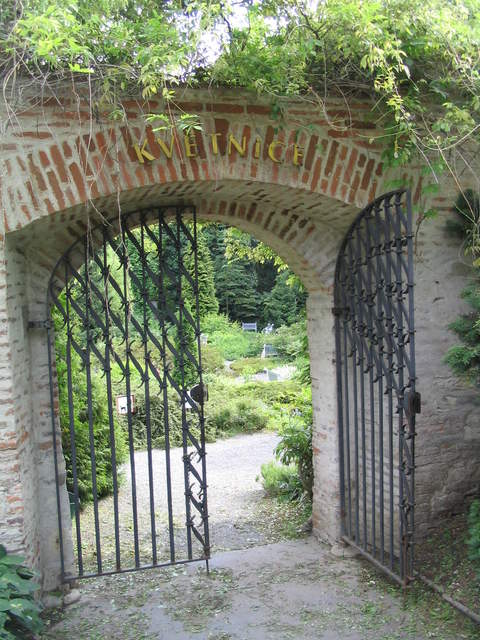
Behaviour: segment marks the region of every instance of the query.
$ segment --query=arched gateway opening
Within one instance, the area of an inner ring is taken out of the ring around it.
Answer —
[[[275,121],[268,104],[237,93],[198,91],[175,108],[198,115],[202,130],[186,138],[176,133],[163,138],[145,125],[144,112],[161,112],[165,105],[125,100],[126,122],[117,125],[100,117],[94,122],[81,97],[73,109],[71,96],[55,102],[46,100],[18,115],[17,124],[4,134],[1,151],[1,199],[4,217],[2,291],[4,328],[0,458],[0,535],[9,550],[22,552],[42,572],[44,589],[54,588],[61,580],[57,508],[57,486],[61,497],[63,546],[71,545],[70,516],[60,449],[56,482],[52,434],[50,376],[46,323],[48,284],[57,262],[74,243],[88,236],[102,247],[102,222],[108,219],[117,237],[116,220],[140,211],[193,207],[199,220],[219,221],[246,231],[273,248],[302,280],[308,292],[307,312],[314,416],[314,472],[313,523],[315,535],[330,542],[340,538],[343,512],[344,535],[374,559],[391,570],[390,501],[401,504],[393,518],[393,557],[409,558],[412,529],[410,452],[413,406],[404,395],[415,376],[432,382],[425,392],[417,450],[416,531],[424,535],[435,522],[478,483],[478,445],[467,417],[475,410],[475,395],[454,384],[444,363],[445,327],[455,318],[465,272],[459,267],[456,240],[446,236],[441,218],[415,229],[415,254],[410,253],[413,233],[402,224],[396,233],[393,200],[390,227],[383,203],[379,239],[370,224],[378,213],[374,206],[347,243],[346,265],[336,272],[346,297],[334,298],[336,261],[344,238],[360,211],[387,189],[392,178],[410,184],[413,204],[419,204],[423,177],[418,166],[401,173],[384,167],[378,142],[371,141],[372,126],[365,116],[372,106],[360,102],[345,114],[340,103],[326,104],[325,119],[319,120],[318,109],[301,103],[285,103],[282,122]],[[415,264],[418,371],[408,371],[407,305],[413,259]],[[456,187],[445,182],[433,205],[449,212]],[[389,417],[393,409],[395,458],[390,464]],[[410,571],[394,560],[392,573],[405,579]],[[383,443],[383,476],[372,462],[380,457]],[[352,419],[356,396],[359,419],[354,431]],[[361,428],[370,418],[376,437]],[[71,266],[77,268],[85,259],[82,250]],[[357,396],[351,393],[357,375]],[[374,297],[374,281],[381,282]],[[355,432],[359,437],[356,459]]]
[[[29,288],[36,301],[36,318],[46,319],[45,301],[48,295],[67,327],[74,315],[78,324],[94,320],[97,333],[104,335],[106,330],[103,287],[115,287],[121,295],[123,262],[119,259],[114,277],[106,268],[104,248],[113,246],[120,240],[117,250],[122,254],[122,242],[132,239],[130,230],[143,228],[144,240],[157,241],[159,212],[175,222],[177,211],[183,211],[189,221],[195,208],[198,219],[224,222],[250,232],[276,250],[302,280],[308,290],[307,317],[311,356],[312,388],[315,417],[315,487],[314,528],[321,538],[334,541],[340,533],[340,504],[336,418],[335,353],[333,302],[332,292],[335,263],[344,230],[325,224],[315,224],[300,204],[292,210],[280,205],[301,197],[289,187],[233,182],[216,183],[214,188],[229,198],[230,189],[238,196],[238,200],[209,200],[189,195],[195,205],[182,204],[175,209],[169,203],[178,199],[152,194],[147,200],[139,189],[136,199],[128,192],[121,194],[121,214],[108,215],[107,211],[118,209],[116,198],[103,205],[89,212],[89,225],[85,226],[85,212],[81,209],[52,215],[31,224],[36,233],[29,232],[26,251],[29,261],[37,266],[29,275]],[[36,489],[42,508],[40,523],[40,556],[47,587],[56,584],[64,577],[79,575],[78,563],[73,569],[73,546],[78,544],[75,516],[72,524],[70,506],[65,485],[65,469],[60,443],[55,365],[52,348],[50,369],[45,328],[31,320],[30,338],[40,369],[38,374],[42,382],[37,395],[41,411],[35,416],[41,425],[42,441],[36,467],[42,478]],[[183,556],[171,546],[167,558],[135,556],[135,545],[132,537],[131,565],[186,560],[203,557],[207,545],[198,495],[192,494],[192,508],[196,513],[197,537],[192,525],[184,528]],[[86,259],[97,266],[97,281],[88,283],[91,288],[89,302],[84,301],[82,310],[72,299],[68,305],[70,320],[65,314],[65,302],[57,305],[68,280],[86,288],[87,283],[79,273]],[[342,227],[355,217],[358,209],[331,200],[316,198],[320,205],[342,220]],[[88,357],[83,345],[70,343],[70,353],[84,350],[82,356],[105,364],[105,343],[100,339],[103,349],[99,352],[92,343]],[[149,364],[150,385],[160,387],[156,369],[162,369],[162,350],[156,347],[160,362]],[[112,331],[122,323],[125,331],[125,308],[118,318],[113,311],[107,321]],[[95,554],[101,571],[117,570],[116,557],[111,567],[102,560],[100,542]],[[202,465],[195,465],[195,469],[189,467],[189,477],[202,484]],[[48,389],[50,374],[53,378],[54,425],[51,419],[52,398]],[[98,565],[81,568],[84,574],[99,572]],[[23,244],[26,237],[24,231],[14,234],[16,242]],[[129,319],[130,329],[146,335],[145,325],[133,327]],[[149,301],[147,307],[153,315],[160,313]],[[139,211],[134,206],[138,199],[146,206]],[[65,415],[69,416],[68,399],[64,399]],[[113,394],[108,409],[116,411]],[[147,206],[163,200],[163,206]],[[313,202],[308,196],[304,198],[311,207]],[[59,513],[62,533],[58,534]],[[55,429],[55,449],[51,429]],[[155,346],[149,334],[149,347]],[[170,316],[175,316],[177,309],[171,309]],[[121,221],[131,220],[131,226]],[[179,233],[186,233],[182,225]],[[166,476],[162,486],[166,490]],[[182,394],[181,384],[177,392]]]
[[[47,330],[50,380],[52,443],[61,581],[199,560],[210,559],[206,432],[204,404],[209,395],[202,380],[201,335],[197,247],[197,216],[194,206],[170,206],[146,208],[102,221],[73,243],[56,264],[48,284],[47,308],[51,315]],[[407,583],[413,576],[414,443],[416,402],[413,308],[413,248],[412,216],[409,193],[396,192],[375,200],[354,220],[340,248],[335,274],[336,362],[341,523],[344,539],[398,580]],[[184,504],[180,510],[171,497],[179,491],[179,478],[172,478],[171,448],[176,441],[171,416],[180,413]],[[81,501],[88,483],[93,497],[93,564],[88,552]],[[152,442],[158,428],[154,404],[160,401],[165,454],[161,462]],[[147,472],[137,474],[136,436],[145,431]],[[120,465],[127,459],[130,499],[119,506]],[[109,523],[98,505],[106,487],[111,485],[114,506]],[[140,426],[135,427],[135,393],[141,386],[145,395],[145,411]],[[97,448],[97,440],[108,422],[109,454]],[[60,422],[64,443],[68,441],[68,463],[63,457],[59,432]],[[124,417],[127,442],[122,444],[118,415]],[[89,456],[76,453],[88,439]],[[63,378],[63,394],[59,394],[59,378]],[[94,381],[99,371],[105,381]],[[65,498],[68,485],[70,512]],[[81,401],[78,387],[85,388]],[[113,540],[110,550],[104,540]]]

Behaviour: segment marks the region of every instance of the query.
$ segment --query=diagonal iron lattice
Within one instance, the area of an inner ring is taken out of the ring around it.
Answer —
[[[51,366],[52,420],[62,571],[65,580],[210,558],[207,498],[204,403],[200,348],[196,217],[194,210],[181,207],[154,209],[127,214],[96,227],[69,249],[58,262],[50,280],[48,299],[53,321],[49,330],[49,356],[52,363],[57,344],[57,374],[65,384],[58,385]],[[69,483],[74,543],[74,566],[70,562],[64,537],[65,515],[62,505],[58,417],[60,418],[63,442],[69,450],[65,465]],[[172,477],[172,457],[175,453],[183,462],[183,502],[180,510],[174,495],[177,488]],[[99,426],[98,413],[102,410],[108,414],[108,459],[98,448]],[[181,414],[181,449],[173,449],[170,413]],[[101,498],[105,490],[99,483],[99,470],[106,471],[112,495],[107,515]],[[82,486],[86,464],[93,497],[92,504],[82,504]],[[122,428],[127,436],[128,462],[119,465],[119,432]],[[141,425],[135,418],[135,392],[144,395],[144,410]],[[79,459],[78,450],[82,436],[88,440],[89,460]],[[101,374],[106,407],[98,408],[98,378]],[[164,441],[164,451],[155,450],[151,441],[160,434]],[[147,450],[140,453],[135,444],[139,428]],[[118,418],[117,398],[124,399],[123,416]],[[55,411],[55,397],[59,390],[66,390],[59,398],[59,416]],[[74,362],[80,361],[81,374],[75,373]],[[146,474],[137,469],[141,458]],[[59,340],[64,346],[64,353],[59,354]],[[159,425],[158,406],[162,408]],[[191,392],[196,383],[197,393]]]
[[[414,468],[415,415],[420,409],[420,396],[415,391],[414,306],[412,213],[409,191],[397,191],[383,196],[366,207],[348,231],[338,256],[335,285],[336,347],[340,458],[340,482],[343,538],[404,586],[413,578],[414,508]]]

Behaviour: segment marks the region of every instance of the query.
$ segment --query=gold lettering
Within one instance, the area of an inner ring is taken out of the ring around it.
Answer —
[[[184,141],[186,153],[187,157],[192,158],[196,157],[197,155],[197,147],[196,143],[195,138],[192,134],[188,134],[184,136]]]
[[[172,134],[170,143],[170,147],[168,148],[164,140],[162,140],[159,136],[156,140],[166,157],[170,159],[172,158],[174,141],[174,137]]]
[[[146,159],[151,161],[155,160],[155,157],[145,149],[146,143],[147,145],[147,141],[146,139],[141,147],[137,144],[134,144],[134,149],[137,155],[137,157],[140,163],[144,163]]]
[[[260,158],[261,142],[261,141],[258,137],[255,142],[254,151],[254,156],[256,159]]]
[[[213,133],[215,134],[210,134],[211,138],[212,146],[212,150],[214,155],[218,155],[219,151],[218,142],[218,137],[222,135],[221,133]]]
[[[240,144],[232,134],[229,135],[228,148],[228,155],[231,155],[232,151],[232,147],[234,147],[241,156],[244,156],[246,151],[246,138],[244,135],[242,138],[242,145],[240,145]]]
[[[269,145],[268,150],[268,155],[271,160],[276,163],[281,163],[284,161],[280,158],[275,157],[275,151],[276,147],[280,146],[284,146],[286,145],[282,142],[277,140],[273,140]]]
[[[301,166],[303,161],[304,153],[303,155],[304,148],[296,144],[294,144],[293,149],[293,164],[296,166]]]

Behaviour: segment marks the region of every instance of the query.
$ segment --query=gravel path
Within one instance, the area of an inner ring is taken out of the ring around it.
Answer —
[[[260,433],[251,435],[241,435],[207,444],[207,471],[210,532],[212,552],[249,547],[267,542],[264,533],[255,526],[255,512],[264,495],[261,483],[256,481],[261,465],[273,458],[273,452],[279,437],[272,433]],[[150,496],[148,478],[148,457],[145,451],[135,453],[138,526],[140,560],[142,564],[151,564],[152,554],[152,537],[150,515]],[[156,538],[156,546],[159,559],[169,559],[168,519],[165,464],[165,451],[155,449],[152,453],[153,470]],[[184,474],[181,448],[171,449],[171,467],[174,529],[177,559],[185,559],[187,555],[185,524]],[[133,565],[134,536],[130,465],[126,463],[122,468],[123,481],[119,493],[119,523],[122,564],[125,568]],[[99,501],[99,514],[103,571],[114,568],[115,546],[113,496]],[[83,560],[85,568],[95,570],[97,562],[93,505],[89,505],[82,513],[82,536]],[[201,555],[199,544],[194,547],[194,554]]]

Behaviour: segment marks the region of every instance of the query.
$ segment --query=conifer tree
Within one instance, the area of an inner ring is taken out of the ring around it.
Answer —
[[[198,382],[197,370],[194,364],[188,357],[185,351],[188,350],[194,359],[198,361],[198,356],[197,341],[194,328],[188,321],[186,317],[183,316],[181,326],[175,330],[175,335],[174,344],[177,351],[177,355],[174,359],[173,379],[180,385],[184,384],[187,388]],[[184,310],[193,318],[195,318],[190,300],[187,296],[184,300]]]
[[[199,313],[200,319],[211,313],[217,313],[219,308],[218,302],[215,292],[214,265],[206,239],[200,227],[197,232],[197,261],[198,283]],[[184,263],[192,279],[195,279],[195,259],[192,251],[185,256]],[[190,286],[186,285],[190,302],[191,308],[195,310],[195,302],[193,292]]]

